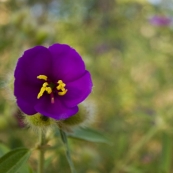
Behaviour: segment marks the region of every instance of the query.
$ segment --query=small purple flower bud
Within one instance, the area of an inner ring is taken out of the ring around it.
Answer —
[[[149,20],[152,25],[159,26],[169,26],[172,22],[172,18],[164,16],[153,16],[153,17],[149,19]]]

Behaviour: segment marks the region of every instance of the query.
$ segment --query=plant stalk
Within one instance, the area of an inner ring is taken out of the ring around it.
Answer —
[[[39,134],[39,150],[38,165],[38,173],[44,173],[44,155],[45,151],[44,147],[45,143],[45,131],[44,133],[42,129],[40,129]]]

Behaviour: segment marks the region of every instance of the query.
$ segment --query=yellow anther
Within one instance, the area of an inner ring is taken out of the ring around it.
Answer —
[[[44,87],[47,87],[48,85],[48,83],[46,82],[45,83],[44,82],[42,86]]]
[[[61,80],[60,80],[56,83],[61,84],[64,82]]]
[[[58,89],[56,90],[60,90],[64,89],[65,85],[63,85],[59,84],[56,88]]]
[[[61,89],[61,85],[59,85],[55,88],[58,90],[60,90]]]
[[[37,76],[37,79],[43,79],[43,80],[47,81],[47,76],[45,75],[41,75]]]
[[[46,75],[41,75],[37,76],[37,79],[41,79],[47,81],[45,82],[44,82],[41,88],[39,94],[38,92],[37,99],[38,99],[43,96],[43,95],[45,91],[49,94],[51,95],[51,103],[54,103],[54,98],[53,91],[54,87],[55,87],[53,83],[49,83],[47,82],[48,78]],[[58,86],[57,84],[56,88],[58,91],[58,95],[62,96],[66,94],[68,90],[66,89],[65,88],[66,84],[61,80],[60,80],[57,82]]]
[[[64,91],[58,92],[58,95],[62,96],[66,94],[68,90],[66,88]]]
[[[67,89],[65,89],[66,84],[62,82],[64,81],[60,80],[56,83],[60,84],[55,88],[58,90],[62,90],[58,92],[58,95],[62,96],[66,94],[67,93]]]
[[[52,92],[52,88],[50,87],[46,87],[46,90],[48,94],[51,94]]]
[[[52,88],[51,87],[47,87],[48,85],[48,83],[47,82],[43,83],[43,84],[40,90],[40,91],[37,96],[37,100],[38,99],[43,95],[46,90],[48,94],[51,94],[52,92]]]
[[[39,99],[43,94],[46,89],[47,88],[43,87],[40,89],[40,91],[37,96],[37,99]]]

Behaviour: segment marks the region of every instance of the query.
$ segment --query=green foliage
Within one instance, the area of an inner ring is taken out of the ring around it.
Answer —
[[[0,143],[0,157],[7,153],[10,149],[4,144]]]
[[[169,153],[172,153],[173,140],[171,136],[169,134],[163,133],[162,135],[163,137],[163,141],[162,139],[163,145],[161,146],[163,146],[161,155],[160,164],[160,170],[163,172],[169,172],[170,169],[171,171],[171,166],[172,162],[171,164],[172,158],[172,154]]]
[[[71,173],[76,173],[76,172],[73,162],[71,158],[70,150],[69,147],[66,133],[62,130],[60,130],[60,132],[61,138],[66,150],[66,157],[70,167],[71,171]]]
[[[104,135],[92,129],[86,128],[79,128],[75,129],[72,133],[68,133],[68,137],[77,139],[84,140],[92,142],[105,143],[109,144],[110,142]]]
[[[27,163],[24,164],[23,163],[17,173],[34,173],[30,167],[29,167]]]
[[[16,173],[20,168],[28,159],[30,155],[30,150],[29,150],[25,148],[19,148],[21,149],[16,149],[9,152],[0,158],[0,170],[4,173]]]

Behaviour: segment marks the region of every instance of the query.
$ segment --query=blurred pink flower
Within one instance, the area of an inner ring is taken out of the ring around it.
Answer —
[[[172,18],[164,16],[154,16],[149,19],[149,20],[152,25],[159,26],[169,26],[171,24],[172,20]]]

